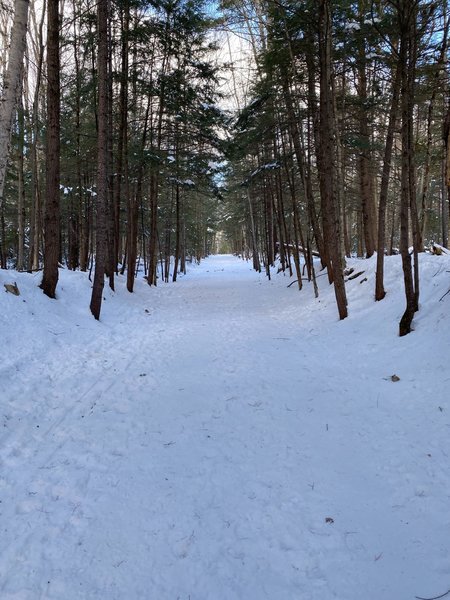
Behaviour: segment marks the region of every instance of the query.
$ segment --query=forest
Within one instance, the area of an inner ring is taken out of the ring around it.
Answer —
[[[450,597],[450,398],[449,394],[450,284],[449,216],[450,150],[449,9],[444,0],[0,0],[0,547],[0,600],[433,600]]]
[[[113,290],[115,276],[126,273],[128,290],[132,293],[136,274],[142,272],[150,287],[186,272],[186,261],[197,261],[214,252],[232,252],[252,259],[254,269],[268,273],[278,259],[282,270],[295,273],[299,289],[306,269],[307,281],[315,281],[317,268],[326,270],[328,279],[334,286],[339,317],[346,318],[345,257],[377,255],[375,299],[380,302],[384,296],[384,256],[401,253],[406,307],[399,326],[400,336],[408,333],[420,300],[419,261],[423,251],[439,252],[448,245],[450,171],[450,127],[448,65],[448,18],[446,1],[394,0],[263,2],[204,4],[199,0],[169,1],[32,2],[2,0],[0,149],[1,267],[33,272],[43,268],[42,291],[55,298],[59,266],[95,272],[91,310],[99,318],[104,279]],[[320,256],[320,267],[314,264],[313,256]]]

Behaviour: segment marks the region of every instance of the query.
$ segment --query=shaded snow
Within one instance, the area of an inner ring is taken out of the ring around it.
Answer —
[[[37,287],[41,276],[0,271],[0,286],[17,281],[21,296],[0,292],[0,328],[4,348],[0,382],[1,413],[0,478],[0,599],[5,600],[148,600],[262,600],[408,600],[417,596],[433,597],[449,589],[450,569],[450,427],[449,384],[450,294],[439,301],[450,285],[449,256],[422,257],[422,309],[414,321],[416,332],[404,338],[397,338],[398,321],[403,311],[400,257],[386,259],[388,296],[382,303],[372,302],[375,261],[353,261],[355,269],[366,273],[347,284],[351,317],[338,323],[332,289],[319,277],[321,296],[317,302],[308,284],[301,293],[281,274],[268,281],[252,271],[248,262],[221,255],[206,261],[175,283],[151,289],[138,280],[135,294],[129,296],[120,277],[116,294],[105,288],[101,322],[95,322],[89,314],[90,285],[85,274],[62,271],[57,301],[48,300]]]

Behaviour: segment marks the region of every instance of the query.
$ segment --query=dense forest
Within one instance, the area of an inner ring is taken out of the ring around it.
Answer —
[[[0,371],[0,600],[450,600],[450,369],[450,251],[449,246],[450,150],[449,5],[444,0],[7,0],[0,0],[0,335],[3,349]]]
[[[219,6],[196,0],[80,0],[58,1],[0,0],[0,267],[43,272],[41,287],[50,298],[57,295],[58,267],[93,272],[92,314],[99,319],[105,277],[113,290],[116,275],[126,275],[128,291],[132,292],[136,275],[142,272],[150,287],[186,271],[186,261],[198,261],[213,252],[233,252],[253,261],[254,269],[268,273],[274,264],[296,276],[300,290],[305,279],[314,282],[322,267],[334,289],[340,319],[347,317],[345,257],[377,255],[375,301],[384,299],[383,265],[385,254],[401,253],[406,304],[399,331],[408,334],[420,299],[419,262],[422,251],[441,252],[448,244],[450,176],[450,119],[448,57],[449,20],[446,0],[267,0],[223,1]],[[245,59],[236,51],[245,48]]]

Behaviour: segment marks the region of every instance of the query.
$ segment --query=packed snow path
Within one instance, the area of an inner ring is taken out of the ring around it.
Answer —
[[[351,317],[339,324],[332,295],[323,280],[320,303],[308,288],[299,293],[282,274],[268,282],[242,260],[213,256],[176,283],[151,289],[142,281],[130,296],[119,282],[116,295],[106,289],[101,323],[88,315],[89,285],[84,274],[63,272],[58,301],[49,301],[36,288],[38,278],[19,274],[20,298],[7,295],[1,323],[6,353],[0,381],[2,429],[0,455],[0,599],[5,600],[333,600],[408,600],[418,596],[435,596],[450,588],[449,387],[448,348],[444,350],[441,324],[449,318],[448,304],[435,304],[434,320],[412,335],[399,340],[395,330],[402,303],[363,304],[371,293],[358,281],[350,283]],[[391,284],[399,277],[394,269]]]

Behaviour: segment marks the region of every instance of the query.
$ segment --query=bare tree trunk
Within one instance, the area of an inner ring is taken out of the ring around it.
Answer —
[[[401,68],[402,144],[401,195],[400,222],[400,249],[402,261],[406,302],[406,308],[399,324],[399,335],[403,336],[410,333],[412,320],[416,309],[416,301],[411,263],[411,257],[409,253],[409,216],[411,208],[411,176],[413,145],[412,133],[413,101],[411,97],[412,89],[412,79],[414,71],[412,61],[412,28],[413,10],[401,7],[399,16],[401,32],[400,57],[399,59]]]
[[[131,294],[134,290],[135,270],[137,248],[138,214],[139,208],[142,208],[142,190],[145,162],[144,158],[140,159],[137,176],[136,189],[135,195],[130,196],[128,169],[128,159],[126,158],[125,163],[126,167],[124,174],[126,184],[125,186],[129,199],[127,206],[128,210],[127,245],[127,262],[128,266],[127,275],[127,289]],[[141,155],[143,158],[146,144],[149,117],[150,111],[151,99],[149,98],[146,110],[141,148]],[[144,229],[142,226],[143,237],[142,237],[144,264],[144,272],[146,269],[145,244]]]
[[[294,148],[296,158],[305,195],[307,202],[308,212],[312,226],[317,248],[322,259],[324,260],[325,254],[323,238],[320,230],[319,221],[317,217],[314,200],[314,196],[311,181],[305,165],[306,161],[304,154],[300,133],[294,109],[291,92],[287,77],[283,77],[283,90],[286,107],[289,131]]]
[[[25,209],[25,187],[24,164],[24,157],[23,150],[25,142],[25,138],[24,109],[22,101],[19,108],[18,124],[19,126],[19,147],[18,192],[18,247],[17,270],[22,271],[24,268],[25,259],[24,255],[25,245],[25,220],[26,216]]]
[[[450,196],[450,102],[449,104],[444,123],[443,132],[443,138],[445,149],[445,155],[442,168],[442,176],[443,182],[441,198],[442,230],[442,240],[444,248],[448,246],[448,230],[449,218]]]
[[[3,83],[3,88],[0,100],[0,207],[2,206],[7,166],[10,148],[12,126],[17,104],[21,81],[23,61],[25,52],[28,15],[29,4],[29,0],[15,0],[15,8],[14,19],[11,33],[10,50],[7,69]]]
[[[128,191],[127,206],[127,290],[131,293],[133,292],[136,266],[137,252],[138,211],[137,194],[131,192],[130,187],[127,183],[125,187]],[[127,170],[124,170],[124,174],[128,180]]]
[[[288,160],[284,160],[283,163],[290,193],[293,221],[293,234],[294,238],[293,243],[293,251],[292,251],[297,278],[298,288],[300,291],[302,288],[302,281],[300,261],[300,240],[302,237],[302,233],[298,211],[296,196],[295,178],[293,175],[293,163],[288,164]],[[281,135],[281,140],[283,149],[283,153],[286,157],[288,155],[285,141],[285,136]],[[306,258],[306,250],[302,239],[301,245],[304,253],[309,275],[309,262]],[[292,155],[292,140],[291,138],[290,149]]]
[[[34,93],[30,131],[32,142],[30,148],[31,178],[31,216],[30,239],[30,248],[28,266],[29,271],[37,270],[39,267],[39,255],[41,239],[41,200],[38,159],[39,131],[39,104],[41,89],[42,72],[44,51],[43,32],[46,13],[46,7],[44,3],[41,19],[38,27],[36,20],[36,16],[34,6],[31,14],[34,26],[34,35],[37,45],[35,62],[37,63],[36,72],[36,80]]]
[[[120,124],[117,149],[117,156],[115,168],[115,177],[114,198],[113,203],[114,207],[115,253],[115,260],[117,264],[121,258],[119,254],[120,228],[120,213],[123,177],[123,162],[125,157],[124,146],[127,142],[128,81],[128,70],[129,60],[128,56],[130,11],[128,3],[126,4],[121,19],[122,24],[121,41],[121,63],[120,86],[119,104]]]
[[[430,179],[431,155],[433,142],[432,127],[434,116],[434,107],[439,85],[442,75],[443,66],[445,63],[447,51],[447,44],[450,21],[448,19],[444,29],[442,44],[439,58],[436,64],[436,68],[433,81],[432,93],[429,101],[427,115],[427,141],[424,172],[422,193],[421,208],[420,231],[418,240],[420,245],[418,250],[422,252],[425,249],[423,244],[427,226],[429,207],[428,193],[429,189]]]
[[[181,247],[181,232],[180,201],[180,192],[179,185],[177,182],[175,193],[175,201],[176,223],[176,239],[175,243],[174,266],[172,280],[174,282],[176,282],[178,271],[180,259]]]
[[[158,167],[153,167],[150,176],[150,211],[151,215],[150,230],[149,257],[149,268],[147,280],[149,285],[157,285],[157,262],[158,226],[158,206],[159,184],[159,174]],[[170,23],[170,11],[168,10],[166,16],[165,31],[167,35],[167,43],[162,61],[161,70],[161,85],[159,93],[159,101],[157,119],[156,142],[156,146],[159,152],[161,147],[162,139],[162,129],[165,106],[165,91],[166,87],[165,82],[165,76],[168,65],[168,60],[171,50],[170,37],[168,34]]]
[[[308,40],[311,50],[307,52],[305,57],[307,66],[308,76],[308,110],[312,123],[313,137],[316,156],[318,163],[320,162],[320,146],[319,123],[319,109],[317,104],[314,55],[315,51],[315,46],[311,32],[307,31],[304,36]],[[331,272],[327,245],[324,240],[325,231],[317,236],[315,231],[318,227],[318,219],[316,213],[311,178],[311,169],[309,164],[308,172],[308,176],[306,180],[309,218],[315,235],[317,248],[321,256],[321,263],[323,268],[327,267],[330,274]],[[310,140],[308,135],[308,145]],[[322,250],[319,246],[322,245]]]
[[[400,65],[397,63],[395,78],[392,91],[392,95],[387,132],[384,155],[380,194],[378,218],[377,264],[375,294],[375,300],[380,301],[385,297],[386,293],[384,289],[384,262],[386,227],[386,213],[390,173],[391,172],[392,154],[394,135],[398,112],[398,106],[401,83],[401,72]]]
[[[79,48],[78,29],[79,25],[74,18],[73,27],[73,39],[74,55],[75,77],[76,95],[75,118],[76,160],[76,179],[77,185],[71,200],[72,208],[69,218],[69,268],[75,269],[80,265],[81,249],[80,245],[81,239],[82,197],[83,197],[82,184],[81,147],[81,78],[79,60]],[[76,2],[73,0],[72,7],[74,14],[76,14]]]
[[[115,291],[115,274],[117,270],[116,238],[114,206],[114,183],[113,170],[114,164],[113,131],[113,59],[112,36],[112,30],[111,19],[109,19],[107,31],[108,43],[108,91],[107,95],[108,107],[107,146],[107,195],[106,218],[107,240],[107,256],[105,264],[105,273],[108,278],[109,286],[112,291]]]
[[[58,0],[48,0],[47,33],[47,144],[46,167],[46,194],[44,232],[45,241],[44,250],[44,268],[41,286],[44,293],[51,298],[55,298],[55,293],[59,275],[58,268],[60,249],[60,116],[60,69],[59,36],[60,21]]]
[[[367,85],[366,62],[366,52],[365,41],[363,37],[359,36],[358,51],[358,85],[359,105],[359,123],[360,149],[358,161],[360,191],[363,226],[364,240],[367,258],[372,256],[376,248],[376,218],[375,197],[373,187],[372,160],[370,146],[370,139],[368,119],[368,102]],[[360,20],[362,25],[367,8],[365,0],[359,0],[359,6]]]
[[[324,224],[324,239],[328,248],[337,305],[340,319],[348,317],[346,296],[339,240],[339,216],[337,204],[335,185],[335,128],[332,97],[331,45],[332,39],[331,18],[329,0],[320,0],[319,13],[319,46],[320,68],[320,147],[319,178],[322,206],[322,216]]]
[[[93,316],[98,320],[100,315],[104,282],[105,266],[107,258],[107,215],[108,175],[107,169],[108,161],[107,149],[108,135],[108,13],[109,5],[108,0],[98,0],[97,10],[98,26],[98,62],[97,66],[98,76],[98,138],[97,159],[98,163],[96,209],[96,248],[95,271],[90,307]]]
[[[149,267],[147,281],[149,285],[157,285],[157,254],[158,232],[157,224],[158,222],[158,176],[156,173],[152,173],[150,177],[150,230],[149,253]]]
[[[247,188],[247,195],[249,210],[250,223],[250,227],[252,242],[252,251],[253,267],[256,271],[261,272],[261,268],[257,246],[256,241],[256,232],[254,216],[253,205],[252,199],[250,193],[250,188]]]

